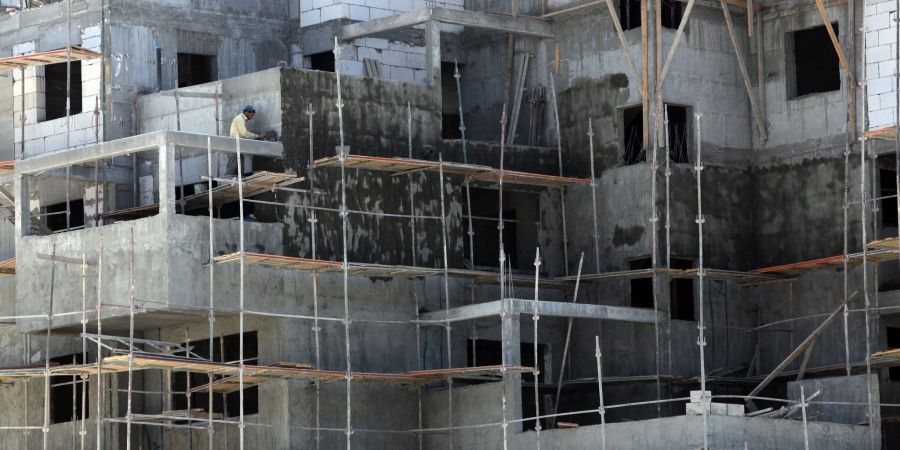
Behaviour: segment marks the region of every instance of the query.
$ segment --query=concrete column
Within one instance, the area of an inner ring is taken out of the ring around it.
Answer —
[[[436,110],[439,114],[443,111],[442,98],[441,59],[441,24],[436,21],[429,21],[425,25],[426,61],[426,71],[427,81],[432,88],[433,98]]]
[[[159,171],[158,175],[159,183],[159,201],[160,207],[159,214],[171,217],[175,212],[175,197],[174,193],[175,179],[175,170],[176,165],[175,158],[175,145],[167,142],[159,147]]]
[[[503,299],[501,308],[501,329],[502,351],[502,364],[507,366],[520,365],[521,361],[520,332],[520,314],[510,312],[509,299]]]
[[[17,237],[29,235],[31,230],[30,211],[29,185],[28,187],[29,176],[19,173],[15,173],[14,188],[15,210],[15,232]]]

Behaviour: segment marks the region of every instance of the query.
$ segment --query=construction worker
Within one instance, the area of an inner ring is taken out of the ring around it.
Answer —
[[[259,135],[248,130],[246,125],[248,121],[254,117],[256,112],[254,106],[248,105],[244,107],[242,112],[233,119],[230,130],[230,135],[232,138],[236,137],[246,139],[257,139]]]
[[[230,130],[230,137],[234,138],[251,139],[255,139],[260,138],[258,134],[247,130],[247,121],[251,120],[255,115],[256,111],[253,106],[248,105],[243,108],[242,112],[233,119]],[[236,154],[228,154],[227,158],[226,171],[226,175],[237,175],[237,159]]]

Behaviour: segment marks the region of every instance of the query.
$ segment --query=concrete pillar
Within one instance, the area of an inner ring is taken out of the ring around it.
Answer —
[[[441,59],[441,24],[436,21],[428,21],[425,26],[426,62],[426,71],[427,81],[432,88],[433,98],[436,110],[439,114],[443,111],[442,98]]]
[[[29,235],[31,230],[30,221],[30,202],[28,181],[30,176],[19,173],[15,173],[14,191],[15,207],[15,232],[17,237]]]
[[[171,217],[175,212],[175,197],[174,192],[175,178],[175,145],[167,142],[159,147],[159,175],[159,203],[160,205],[159,214],[165,216]]]
[[[506,366],[521,365],[520,328],[520,314],[509,312],[510,308],[508,307],[509,299],[502,299],[503,303],[501,313],[501,329],[502,351],[502,364]]]

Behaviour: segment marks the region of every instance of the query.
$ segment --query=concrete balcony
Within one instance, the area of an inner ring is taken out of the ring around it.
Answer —
[[[234,139],[168,131],[162,131],[70,151],[51,154],[20,162],[16,167],[15,182],[17,224],[36,214],[30,206],[42,193],[65,188],[66,184],[90,183],[89,168],[94,162],[135,155],[154,160],[149,166],[157,169],[142,177],[153,176],[152,185],[158,186],[151,199],[158,198],[158,204],[138,207],[153,210],[150,216],[104,224],[100,220],[86,221],[83,229],[58,231],[48,235],[32,235],[32,227],[16,225],[17,272],[15,309],[18,329],[23,332],[34,332],[48,327],[47,315],[52,311],[51,328],[80,333],[82,317],[89,322],[89,328],[94,331],[99,301],[104,332],[128,329],[132,286],[137,307],[136,328],[142,329],[199,319],[184,312],[186,308],[207,304],[210,218],[180,214],[176,204],[176,189],[179,172],[177,158],[207,152],[207,145],[215,153],[235,153],[238,148]],[[283,224],[244,222],[246,248],[278,254],[282,248]],[[240,221],[225,219],[212,219],[216,254],[238,250]],[[240,140],[241,154],[277,158],[282,155],[282,145],[278,143]],[[140,164],[131,167],[114,164],[103,173],[114,181],[103,183],[103,188],[115,190],[117,184],[130,184],[140,173],[133,172]]]

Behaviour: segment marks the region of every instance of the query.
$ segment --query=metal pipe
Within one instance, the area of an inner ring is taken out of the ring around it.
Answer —
[[[538,358],[538,330],[539,316],[538,312],[539,292],[539,282],[541,261],[540,256],[540,247],[536,247],[536,253],[534,263],[535,272],[534,281],[534,299],[532,303],[533,309],[533,369],[534,399],[535,415],[540,415],[539,387],[538,375],[540,374]],[[539,419],[535,419],[535,424],[537,449],[540,450],[541,446],[541,424]]]
[[[212,145],[211,144],[211,137],[207,137],[207,168],[209,176],[207,182],[208,204],[208,234],[209,282],[209,309],[207,314],[208,322],[209,360],[214,362],[214,333],[215,315],[214,310],[215,306],[215,282],[215,266],[214,262],[215,254],[213,199]],[[214,410],[214,395],[213,384],[214,378],[213,374],[208,374],[208,402],[207,407],[211,416]],[[212,422],[207,425],[208,447],[209,450],[214,450],[214,428]]]
[[[449,319],[450,308],[449,283],[448,252],[448,235],[446,222],[443,162],[442,155],[439,154],[439,181],[442,236],[443,258],[443,283],[445,306],[445,311]],[[447,368],[453,368],[452,356],[451,322],[448,320],[445,325],[446,335],[447,357]],[[453,422],[452,383],[452,379],[448,378],[448,420],[451,427]],[[449,448],[453,449],[453,432],[449,434]]]
[[[601,361],[602,355],[599,342],[599,336],[595,336],[595,354],[598,377],[598,386],[599,406],[598,410],[601,420],[601,449],[606,450],[606,431],[605,427],[606,423],[605,416],[606,412],[604,402],[604,398],[602,386],[603,382],[602,373],[602,366]]]
[[[564,172],[564,167],[562,155],[562,147],[561,126],[559,120],[558,105],[558,101],[553,73],[552,71],[549,72],[550,80],[550,87],[553,98],[553,110],[555,121],[555,126],[557,141],[557,149],[559,176],[562,177]],[[564,271],[565,275],[569,276],[568,247],[567,222],[565,191],[565,186],[559,188],[562,224],[563,253]]]
[[[560,369],[558,378],[556,394],[553,412],[558,413],[562,385],[571,338],[571,333],[573,325],[573,318],[568,318],[567,323],[566,337],[564,343],[562,358],[560,364]],[[577,301],[583,264],[584,253],[582,251],[579,262],[572,303],[577,303]]]
[[[127,421],[126,428],[126,449],[131,450],[132,434],[132,416],[133,412],[132,405],[132,395],[134,372],[134,342],[135,320],[135,285],[134,250],[134,231],[132,227],[130,230],[130,284],[129,307],[129,336],[127,396],[127,402],[126,417]]]
[[[705,329],[704,314],[704,283],[705,279],[703,243],[703,225],[705,221],[702,211],[702,184],[701,177],[703,168],[701,154],[701,128],[700,124],[701,114],[697,113],[695,117],[697,130],[696,134],[697,155],[695,168],[696,176],[697,204],[698,212],[696,221],[698,228],[698,273],[699,321],[697,327],[699,334],[697,342],[700,354],[700,376],[702,407],[704,448],[709,448],[708,421],[708,410],[709,406],[706,388],[705,353],[705,347],[706,343],[704,333]]]

